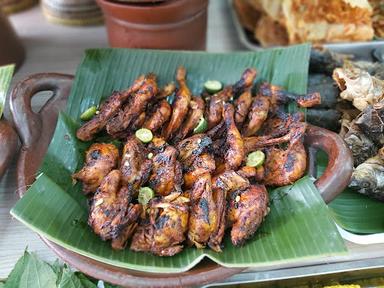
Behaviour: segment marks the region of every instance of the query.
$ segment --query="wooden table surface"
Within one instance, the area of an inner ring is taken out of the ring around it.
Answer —
[[[14,78],[13,85],[18,81],[31,74],[42,72],[57,72],[73,74],[83,55],[84,49],[108,47],[105,26],[87,27],[69,27],[51,24],[46,22],[39,7],[36,7],[27,11],[12,15],[10,19],[26,48],[27,53],[25,62]],[[48,261],[53,261],[57,258],[45,245],[36,234],[11,217],[9,213],[11,207],[17,202],[17,196],[15,192],[15,164],[13,164],[0,183],[0,278],[6,278],[18,259],[26,248],[36,253],[42,258]],[[245,282],[292,277],[316,273],[327,273],[334,271],[361,269],[372,267],[384,267],[384,244],[372,245],[359,245],[347,243],[349,253],[343,256],[327,258],[317,262],[325,263],[314,266],[312,262],[300,263],[301,268],[288,267],[275,272],[271,266],[267,272],[257,272],[252,269],[223,281],[224,283]],[[231,20],[227,2],[223,0],[210,0],[209,12],[207,50],[217,52],[244,50],[237,38],[236,32]],[[37,109],[42,105],[38,101],[32,105]]]

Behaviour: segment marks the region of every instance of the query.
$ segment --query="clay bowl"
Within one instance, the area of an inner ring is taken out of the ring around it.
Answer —
[[[18,146],[18,136],[15,131],[9,123],[5,120],[0,120],[0,140],[1,138],[0,145],[0,180],[17,152]]]
[[[47,149],[55,127],[59,110],[64,108],[73,80],[73,76],[60,74],[36,74],[19,83],[11,93],[11,109],[16,127],[22,141],[22,148],[17,165],[17,184],[20,198],[26,193],[26,187],[34,181],[35,174]],[[183,287],[201,285],[223,279],[240,272],[246,268],[226,268],[208,260],[203,261],[187,272],[172,274],[158,274],[135,271],[108,265],[67,250],[41,237],[44,242],[63,260],[81,271],[95,278],[126,287]],[[349,181],[352,171],[352,156],[343,141],[337,134],[315,126],[310,126],[305,137],[305,143],[310,155],[309,165],[311,174],[315,169],[315,150],[322,149],[329,155],[329,164],[324,173],[315,183],[319,191],[326,202],[330,201],[342,191]],[[50,90],[54,93],[52,97],[36,115],[31,109],[31,99],[37,92]]]
[[[196,50],[205,50],[206,44],[207,10],[208,0],[169,0],[156,3],[147,3],[115,2],[104,0],[96,0],[103,11],[107,28],[109,43],[111,47],[136,48],[167,49]]]

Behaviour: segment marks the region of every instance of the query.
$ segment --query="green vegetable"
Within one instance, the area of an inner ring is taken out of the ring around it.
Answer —
[[[153,140],[153,135],[151,131],[151,130],[145,128],[141,128],[135,132],[135,136],[141,141],[144,143],[148,143]]]
[[[87,121],[93,118],[93,117],[96,113],[97,112],[97,108],[96,106],[92,106],[90,107],[81,114],[80,119],[84,121]]]
[[[193,133],[196,134],[205,132],[208,128],[208,124],[207,120],[203,117],[202,117],[199,122],[197,126],[194,128]]]
[[[142,187],[139,189],[138,202],[143,205],[149,204],[148,203],[152,198],[154,198],[154,191],[149,187]]]
[[[151,151],[150,153],[148,153],[147,157],[148,159],[152,159],[154,155]]]
[[[259,167],[262,165],[263,165],[265,158],[265,154],[260,150],[256,150],[258,151],[251,152],[247,157],[246,165],[252,167]]]
[[[204,83],[204,87],[208,93],[213,94],[214,94],[222,90],[223,88],[223,87],[222,83],[216,80],[209,80]]]
[[[5,66],[1,66],[0,69],[0,119],[1,119],[6,99],[7,92],[12,79],[12,77],[15,65],[9,65]]]

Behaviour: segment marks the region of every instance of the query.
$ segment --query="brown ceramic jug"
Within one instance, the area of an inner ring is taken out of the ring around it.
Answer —
[[[208,0],[169,0],[158,2],[145,3],[136,1],[122,2],[114,2],[106,0],[97,0],[97,2],[104,12],[110,46],[115,47],[138,48],[169,49],[192,50],[205,50],[206,46],[207,10]]]
[[[20,66],[24,59],[25,54],[24,49],[13,28],[9,22],[6,16],[4,16],[0,9],[0,66],[13,63],[18,67]]]

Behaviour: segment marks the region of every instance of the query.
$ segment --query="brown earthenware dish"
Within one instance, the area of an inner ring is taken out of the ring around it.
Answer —
[[[18,136],[10,124],[5,120],[0,120],[0,175],[0,179],[2,177],[13,158],[14,158],[18,148]]]
[[[18,190],[21,198],[26,192],[26,187],[34,182],[35,174],[47,149],[55,127],[59,110],[63,109],[72,84],[73,76],[58,74],[36,74],[19,83],[11,93],[11,108],[14,120],[22,142],[22,149],[18,162],[17,172]],[[83,272],[95,278],[126,287],[183,287],[201,285],[226,278],[241,271],[245,268],[226,268],[206,259],[187,272],[172,274],[164,274],[146,273],[108,265],[67,250],[47,240],[42,237],[43,241],[63,260]],[[327,203],[336,197],[348,183],[352,172],[352,158],[348,149],[340,137],[335,133],[310,125],[305,138],[305,144],[309,151],[309,172],[312,173],[315,169],[315,151],[319,149],[324,150],[329,155],[329,163],[324,173],[315,183],[323,198]],[[53,96],[36,115],[31,109],[31,99],[38,91],[53,90]]]
[[[206,44],[207,10],[208,0],[169,0],[156,3],[121,3],[104,0],[96,0],[103,11],[107,28],[109,42],[111,47],[138,48],[165,49],[198,50],[205,50]]]

